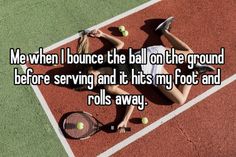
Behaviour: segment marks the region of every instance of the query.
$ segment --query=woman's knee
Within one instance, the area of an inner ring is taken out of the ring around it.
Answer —
[[[193,54],[195,52],[193,50],[189,48],[188,53],[189,54]]]
[[[105,85],[105,90],[110,93],[112,94],[116,91],[117,87],[118,86],[111,85],[107,85],[106,87]]]
[[[180,105],[182,105],[186,102],[187,98],[183,97],[179,98],[176,100],[176,104],[177,103]]]

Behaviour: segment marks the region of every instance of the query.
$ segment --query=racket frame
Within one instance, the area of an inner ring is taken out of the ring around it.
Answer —
[[[97,125],[98,126],[94,127],[96,125],[91,126],[94,128],[91,128],[95,130],[87,136],[83,137],[78,137],[80,138],[73,137],[67,133],[66,132],[65,130],[65,133],[70,137],[74,139],[83,140],[85,140],[89,138],[93,135],[100,131],[101,131],[101,127],[104,125],[94,117],[91,113],[84,111],[75,111],[77,112],[73,112],[69,115],[63,120],[63,126],[62,124],[64,131],[66,128],[66,121],[68,117],[72,114],[77,113],[82,114],[80,113],[85,114],[86,114],[92,118],[96,121]],[[100,124],[101,126],[98,125]]]

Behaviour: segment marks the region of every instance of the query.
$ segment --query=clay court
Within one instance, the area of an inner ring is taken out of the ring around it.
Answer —
[[[89,139],[81,141],[64,137],[60,129],[61,118],[67,113],[75,111],[85,111],[90,113],[105,124],[111,124],[116,126],[124,115],[125,108],[113,104],[110,106],[103,106],[87,105],[87,94],[97,94],[97,91],[75,91],[71,86],[46,85],[32,86],[52,126],[64,148],[68,156],[101,156],[147,156],[154,157],[158,156],[171,157],[232,157],[236,156],[236,104],[234,99],[236,91],[236,76],[235,33],[235,2],[231,0],[223,1],[207,1],[201,0],[197,1],[191,0],[165,0],[161,1],[149,1],[131,10],[130,10],[87,29],[100,29],[104,32],[112,35],[125,42],[125,46],[121,51],[125,53],[131,47],[136,50],[153,45],[161,45],[170,46],[166,39],[154,32],[155,27],[171,15],[175,17],[171,31],[173,33],[189,45],[197,53],[219,53],[221,46],[225,48],[225,65],[214,65],[215,68],[221,68],[222,72],[221,77],[221,85],[198,85],[193,87],[190,92],[187,102],[181,106],[170,102],[157,88],[150,86],[140,86],[124,85],[121,87],[128,92],[134,94],[144,94],[148,104],[143,112],[135,109],[128,126],[132,128],[132,130],[123,134],[115,132],[100,131]],[[35,74],[48,74],[51,76],[58,74],[70,74],[75,72],[73,68],[69,65],[48,66],[42,65],[23,65],[24,70],[28,67],[33,67]],[[48,53],[59,53],[61,48],[71,47],[72,52],[76,52],[78,45],[78,39],[81,34],[76,34],[45,48]],[[105,52],[110,49],[112,45],[105,41],[94,38],[90,38],[91,52],[98,53]],[[129,32],[129,36],[125,37],[121,36],[116,27],[124,25]],[[147,125],[136,123],[140,117],[148,117],[149,121]],[[169,65],[168,70],[173,71],[175,67]]]
[[[226,64],[220,67],[222,70],[222,79],[227,81],[230,77],[230,84],[221,89],[216,91],[198,102],[197,99],[202,93],[208,94],[213,87],[200,85],[192,88],[188,101],[193,100],[194,106],[176,117],[150,132],[151,127],[143,131],[147,126],[130,122],[130,126],[133,131],[124,134],[100,132],[89,139],[85,141],[67,140],[75,156],[87,156],[104,155],[127,156],[127,154],[134,156],[235,156],[235,113],[236,109],[234,105],[233,94],[236,88],[235,79],[235,67],[233,65],[236,59],[233,51],[235,47],[233,43],[234,39],[233,30],[229,25],[233,26],[233,16],[227,16],[233,14],[233,6],[227,5],[221,5],[221,2],[179,1],[168,1],[159,2],[137,12],[102,27],[101,30],[118,37],[125,42],[124,52],[130,47],[137,49],[153,45],[166,44],[153,30],[159,24],[167,17],[173,15],[176,19],[173,25],[172,32],[183,39],[197,52],[219,52],[220,47],[225,47],[226,51]],[[115,122],[120,119],[123,109],[114,105],[107,107],[91,106],[87,106],[87,95],[91,92],[78,92],[68,87],[60,87],[53,85],[41,85],[39,88],[57,122],[58,122],[64,113],[83,110],[91,113],[105,124]],[[145,95],[149,104],[143,112],[136,110],[132,116],[131,121],[144,116],[148,116],[151,125],[163,117],[179,108],[181,106],[166,101],[164,96],[153,87],[147,87],[136,89],[130,85],[122,87],[133,94],[137,94],[141,93]],[[71,69],[62,65],[58,67],[35,66],[36,73],[61,74],[71,73]],[[109,50],[108,43],[100,41],[99,39],[91,39],[92,51],[99,52],[103,52]],[[76,52],[78,41],[79,40],[75,39],[64,44],[48,52],[59,52],[61,48],[71,47],[72,52]],[[129,36],[125,38],[120,36],[117,27],[123,24],[129,32]],[[141,137],[130,143],[131,137],[137,137],[138,133],[144,133]],[[121,151],[117,144],[122,147]],[[217,18],[223,16],[225,17],[220,19]],[[190,17],[194,15],[194,19]],[[189,104],[187,103],[181,107]]]

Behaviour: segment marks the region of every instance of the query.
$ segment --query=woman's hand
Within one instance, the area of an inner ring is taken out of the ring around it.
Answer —
[[[127,121],[123,120],[117,127],[117,130],[121,131],[119,132],[121,133],[125,133],[125,129],[127,126]]]
[[[101,30],[97,30],[95,29],[93,30],[88,34],[92,37],[98,37],[98,38],[103,36],[104,34]]]
[[[103,38],[108,40],[109,41],[114,44],[115,48],[117,48],[117,50],[119,50],[123,48],[124,44],[124,42],[123,42],[117,38],[114,37],[108,34],[104,33],[100,30],[94,29],[96,30],[92,30],[88,35],[95,38],[96,37],[98,38],[103,37]]]

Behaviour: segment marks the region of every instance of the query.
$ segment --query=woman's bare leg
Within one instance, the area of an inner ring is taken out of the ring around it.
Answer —
[[[171,90],[168,90],[162,85],[159,86],[157,86],[164,95],[171,100],[176,103],[180,104],[184,104],[186,101],[192,86],[193,85],[180,85],[178,89],[174,84],[173,87]],[[163,72],[164,74],[168,74],[168,73],[165,68],[163,68]]]
[[[175,50],[176,55],[177,54],[181,54],[185,55],[185,62],[187,62],[187,55],[191,53],[194,53],[188,45],[177,37],[171,33],[167,30],[162,30],[163,34],[172,45]],[[214,67],[213,67],[209,65],[202,65],[198,63],[196,63],[195,66],[196,69],[202,72],[199,73],[210,72],[211,72],[215,70]],[[165,48],[170,52],[171,49],[169,48]]]
[[[177,37],[167,30],[163,30],[163,34],[171,44],[175,50],[175,53],[178,54],[183,54],[185,57],[185,61],[187,61],[187,55],[191,53],[193,53],[193,52],[189,46]],[[168,50],[169,50],[170,53],[171,51],[171,49],[170,48],[165,48]]]
[[[163,34],[172,45],[176,50],[187,51],[192,51],[190,47],[184,42],[177,37],[167,30],[163,30]]]
[[[161,91],[171,100],[176,103],[183,104],[186,100],[188,96],[191,89],[192,85],[179,85],[178,89],[175,85],[173,85],[173,89],[169,90],[166,90],[164,86],[158,86]],[[163,34],[175,49],[175,51],[177,54],[181,54],[180,53],[185,55],[186,58],[188,54],[193,53],[193,52],[189,46],[177,37],[171,33],[167,30],[163,30]],[[168,74],[168,73],[165,68],[163,68],[163,72],[164,74]],[[169,50],[171,49],[166,48]]]
[[[181,40],[174,35],[168,31],[170,25],[173,19],[173,17],[170,17],[163,23],[158,26],[156,30],[158,30],[162,31],[163,34],[172,45],[175,50],[175,53],[179,54],[183,54],[185,57],[185,62],[187,61],[186,59],[188,54],[193,53],[193,52],[189,46]],[[163,85],[158,86],[158,87],[168,98],[174,102],[181,104],[183,104],[186,100],[189,94],[192,85],[181,85],[177,88],[174,84],[173,87],[171,90],[166,90],[166,89]],[[196,70],[199,70],[200,73],[203,73],[209,71],[214,71],[214,68],[210,66],[196,64]],[[168,72],[163,67],[163,73],[168,74]],[[165,48],[170,52],[171,49],[169,48]]]

